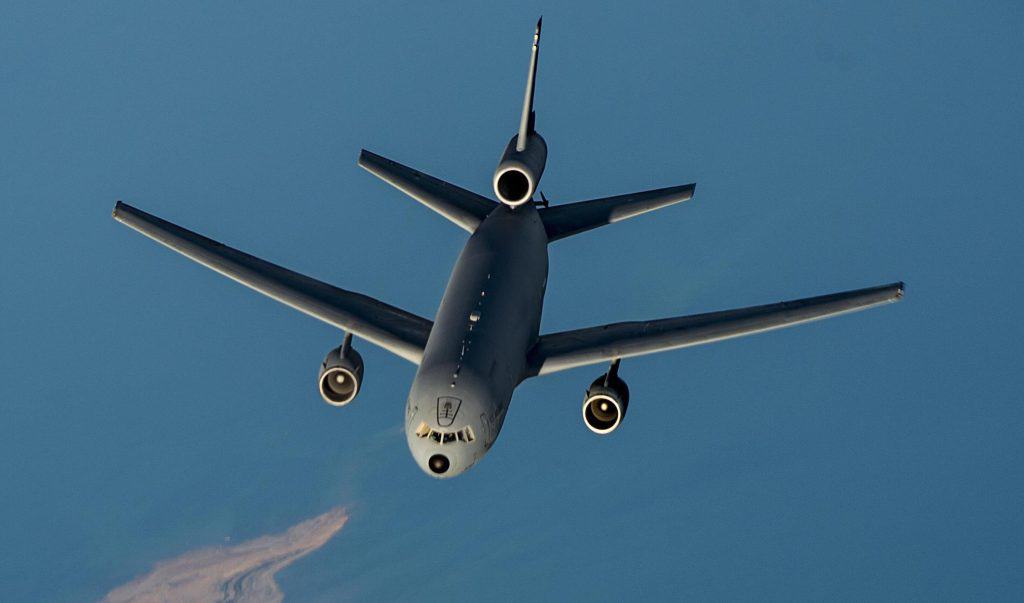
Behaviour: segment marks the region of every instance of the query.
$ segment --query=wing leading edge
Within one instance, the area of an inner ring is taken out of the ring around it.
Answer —
[[[367,296],[338,288],[247,254],[118,201],[112,214],[116,220],[198,263],[265,295],[322,321],[355,334],[413,363],[419,363],[432,326],[430,321]]]
[[[649,321],[623,322],[541,336],[529,355],[529,376],[542,375],[581,366],[627,357],[698,345],[766,331],[826,318],[898,301],[903,296],[904,284],[898,283],[797,300],[731,310]]]

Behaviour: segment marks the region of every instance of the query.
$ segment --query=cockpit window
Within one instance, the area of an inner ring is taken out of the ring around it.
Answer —
[[[466,426],[454,432],[448,432],[430,428],[426,422],[421,422],[415,432],[416,436],[420,438],[428,438],[439,444],[449,444],[457,441],[469,443],[475,440],[475,434],[470,426]]]

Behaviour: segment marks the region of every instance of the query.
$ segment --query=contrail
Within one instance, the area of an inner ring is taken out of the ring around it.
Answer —
[[[348,518],[344,508],[339,507],[296,525],[281,534],[264,536],[235,545],[198,549],[169,560],[158,562],[151,572],[113,590],[103,599],[103,603],[139,603],[181,601],[215,601],[257,603],[283,601],[283,595],[274,578],[276,573],[300,558],[320,548],[344,526]]]

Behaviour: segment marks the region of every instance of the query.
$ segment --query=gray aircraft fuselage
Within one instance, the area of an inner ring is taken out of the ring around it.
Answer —
[[[503,424],[514,389],[524,378],[528,350],[537,341],[548,271],[547,234],[536,210],[530,203],[516,208],[500,205],[484,219],[459,256],[442,299],[408,398],[405,425],[408,445],[415,460],[427,474],[443,479],[459,475],[482,458],[494,443]],[[469,427],[472,441],[443,434],[455,434]]]

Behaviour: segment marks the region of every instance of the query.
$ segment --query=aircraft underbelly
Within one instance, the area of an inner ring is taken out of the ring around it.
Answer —
[[[536,210],[528,206],[513,210],[499,208],[485,220],[470,239],[456,263],[441,303],[409,396],[408,429],[414,429],[425,420],[431,427],[457,430],[469,424],[490,448],[500,429],[514,389],[524,376],[527,352],[537,339],[547,273],[547,238]],[[445,414],[444,408],[458,408],[454,417]]]

